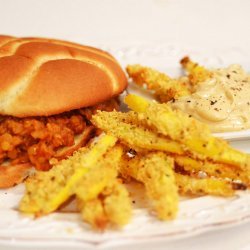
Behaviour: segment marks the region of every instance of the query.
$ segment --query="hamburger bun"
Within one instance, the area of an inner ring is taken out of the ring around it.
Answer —
[[[126,76],[116,60],[108,53],[98,49],[64,41],[41,38],[18,38],[0,35],[0,188],[7,188],[23,182],[33,168],[44,171],[49,170],[55,162],[65,159],[81,147],[85,146],[91,140],[101,132],[91,123],[91,116],[98,110],[112,111],[119,108],[119,102],[117,97],[127,86]]]
[[[91,106],[109,99],[121,93],[127,87],[127,80],[123,71],[116,60],[108,53],[98,49],[64,41],[41,38],[18,38],[7,36],[0,36],[0,114],[17,117],[42,116],[48,116],[57,114],[75,109]]]

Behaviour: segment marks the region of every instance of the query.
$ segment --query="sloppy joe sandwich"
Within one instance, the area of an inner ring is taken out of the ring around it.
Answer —
[[[90,119],[97,109],[111,111],[118,108],[117,96],[127,87],[127,79],[118,62],[107,52],[91,47],[58,40],[39,38],[18,38],[7,36],[0,36],[0,187],[9,187],[23,180],[32,166],[40,170],[48,170],[54,162],[65,158],[73,153],[77,149],[85,144],[98,133],[97,129],[91,124]]]

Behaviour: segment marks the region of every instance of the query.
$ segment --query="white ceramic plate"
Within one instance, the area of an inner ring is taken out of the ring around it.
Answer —
[[[59,249],[89,249],[93,247],[105,248],[109,246],[114,246],[125,245],[133,243],[145,243],[151,241],[167,241],[175,239],[193,236],[208,231],[232,226],[249,221],[250,221],[250,192],[239,192],[235,197],[229,198],[221,198],[208,196],[190,199],[183,199],[180,203],[180,210],[176,220],[169,222],[161,222],[154,217],[147,209],[146,201],[143,194],[140,184],[135,187],[129,187],[135,201],[133,219],[130,224],[121,230],[110,230],[103,233],[98,233],[91,230],[88,225],[82,222],[79,214],[73,213],[56,213],[37,219],[20,214],[17,210],[19,201],[24,191],[24,186],[20,185],[14,188],[6,190],[0,190],[0,245],[7,245],[11,242],[12,246],[35,247],[47,247]],[[231,142],[236,147],[246,152],[250,152],[248,140]],[[135,190],[139,190],[135,194]]]
[[[248,129],[246,130],[239,131],[233,132],[218,133],[214,133],[216,134],[214,135],[224,139],[231,141],[237,141],[242,140],[240,141],[246,140],[250,140],[250,129]]]
[[[0,206],[0,245],[4,245],[11,242],[12,246],[49,247],[61,248],[87,249],[98,246],[100,249],[109,246],[116,246],[134,243],[144,243],[150,241],[162,240],[166,241],[184,237],[188,237],[208,231],[230,226],[245,222],[250,220],[250,192],[239,192],[237,196],[226,199],[207,196],[198,198],[181,200],[180,205],[180,210],[176,220],[169,222],[161,222],[151,215],[148,210],[142,207],[143,202],[141,197],[135,198],[136,203],[132,222],[123,229],[116,231],[109,231],[102,233],[98,233],[93,231],[85,224],[81,220],[79,214],[71,213],[56,213],[37,219],[21,215],[16,209],[19,200],[23,192],[23,185],[12,189],[0,192],[1,205]]]
[[[191,236],[202,233],[209,230],[213,230],[234,225],[245,222],[250,220],[250,192],[239,192],[235,197],[227,199],[207,196],[198,198],[181,200],[180,205],[180,210],[176,220],[169,222],[161,222],[151,215],[144,205],[145,202],[142,196],[136,197],[133,219],[131,223],[121,230],[112,231],[110,230],[103,233],[98,233],[93,231],[85,224],[81,220],[79,214],[71,213],[56,213],[37,219],[21,215],[17,210],[18,203],[24,191],[22,184],[12,189],[6,190],[0,190],[0,245],[6,245],[11,242],[12,246],[29,246],[33,248],[43,246],[51,248],[66,249],[70,247],[76,249],[87,249],[98,246],[100,249],[109,246],[116,246],[149,241],[162,240],[164,241]],[[137,47],[115,48],[109,49],[124,66],[128,63],[141,63],[162,68],[163,65],[175,65],[177,66],[169,69],[173,74],[179,71],[176,63],[183,55],[189,54],[194,55],[194,51],[182,50],[176,50],[172,47],[162,45],[158,47],[154,45],[152,48],[139,46]],[[249,139],[249,135],[250,131],[243,131],[237,134],[233,133],[218,135],[228,139]],[[197,54],[203,63],[210,62],[215,66],[219,66],[221,59],[211,54],[212,60],[205,57],[202,60],[202,52]],[[249,152],[248,141],[238,141],[236,145],[242,150]],[[167,66],[165,71],[169,72]]]

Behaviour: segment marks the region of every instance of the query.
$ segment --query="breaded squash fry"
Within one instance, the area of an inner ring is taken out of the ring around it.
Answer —
[[[250,184],[250,179],[249,181],[250,176],[239,168],[230,165],[218,163],[215,163],[207,161],[202,161],[190,158],[191,157],[185,156],[177,156],[177,154],[174,158],[175,164],[182,167],[185,171],[196,174],[200,172],[200,171],[205,172],[208,176],[212,176],[220,178],[228,178],[232,180],[239,180],[244,183],[248,185]]]
[[[145,185],[147,195],[152,202],[153,209],[156,211],[158,219],[167,220],[175,218],[178,211],[178,203],[179,201],[177,187],[175,183],[175,180],[173,168],[173,160],[165,154],[160,152],[155,153],[150,153],[144,156],[137,155],[132,159],[124,159],[120,170],[121,174],[125,176],[128,175],[141,182]]]
[[[204,124],[199,122],[182,112],[174,110],[167,104],[161,104],[154,102],[148,101],[142,97],[135,95],[131,94],[126,96],[124,100],[127,105],[134,111],[139,113],[139,119],[146,122],[156,131],[162,134],[169,136],[173,140],[182,140],[187,139],[182,137],[194,136],[198,136],[197,135],[205,137],[211,136],[209,128]]]
[[[175,172],[175,177],[177,185],[179,188],[179,193],[183,195],[202,195],[207,194],[219,196],[225,196],[225,197],[234,195],[234,191],[233,186],[231,183],[224,180],[210,178],[200,179],[194,178],[189,176],[176,173]]]
[[[128,65],[126,69],[128,74],[133,80],[136,84],[141,85],[146,84],[148,89],[153,90],[154,92],[155,97],[161,102],[167,102],[173,99],[180,98],[178,97],[189,95],[190,93],[188,86],[182,81],[179,81],[175,79],[172,79],[166,75],[158,71],[148,67],[144,67],[139,65]]]
[[[89,148],[85,148],[77,152],[72,156],[56,165],[50,170],[46,172],[38,172],[34,177],[30,177],[26,183],[26,192],[21,201],[19,208],[22,212],[28,213],[32,213],[39,215],[47,214],[55,210],[74,193],[74,189],[79,180],[88,172],[91,167],[96,164],[109,148],[113,147],[116,142],[116,138],[106,135],[101,138]]]
[[[192,61],[191,61],[189,57],[184,57],[180,62],[184,69],[187,71],[189,80],[192,85],[196,85],[203,82],[212,77],[212,72]]]
[[[141,97],[132,94],[125,97],[125,103],[133,110],[139,113],[138,117],[158,132],[185,146],[188,152],[196,158],[205,159],[207,158],[217,162],[238,166],[245,170],[249,171],[250,164],[249,155],[231,148],[227,142],[213,136],[212,135],[208,127],[204,124],[187,115],[180,111],[172,110],[168,104],[161,104],[153,102],[150,102]]]
[[[129,117],[130,113],[112,112],[104,112],[98,111],[96,115],[92,116],[92,122],[93,124],[107,133],[112,135],[122,141],[121,142],[138,151],[145,150],[159,150],[179,154],[183,154],[184,152],[180,144],[176,142],[172,141],[149,130],[136,124],[126,123],[126,119],[130,119]]]
[[[117,226],[121,226],[127,224],[131,217],[132,212],[132,208],[128,192],[124,186],[121,185],[117,179],[118,170],[118,166],[124,149],[120,146],[115,146],[108,151],[98,163],[92,168],[89,171],[76,186],[75,191],[83,219],[92,225],[94,228],[103,229],[110,224]]]
[[[119,146],[115,146],[109,150],[88,172],[84,175],[79,183],[75,187],[75,192],[78,198],[82,200],[82,201],[86,201],[97,198],[98,196],[109,183],[115,180],[118,174],[117,170],[123,151],[123,149]]]
[[[118,226],[118,227],[123,226],[128,223],[131,217],[132,212],[132,208],[131,203],[128,192],[125,187],[116,179],[116,180],[110,182],[107,187],[104,188],[97,198],[91,200],[85,201],[78,199],[78,204],[81,211],[82,216],[83,220],[87,222],[92,225],[92,227],[96,229],[103,230],[109,225]]]
[[[102,200],[95,198],[97,199],[93,199],[86,202],[84,202],[80,199],[77,199],[79,210],[81,211],[81,215],[83,220],[91,225],[94,229],[103,230],[106,228],[109,222],[109,220],[106,213],[105,213]]]
[[[104,207],[105,211],[108,216],[109,221],[113,224],[118,226],[122,226],[128,223],[131,217],[132,213],[132,207],[128,191],[127,190],[117,179],[113,184],[108,186],[102,193],[105,197],[104,202]]]

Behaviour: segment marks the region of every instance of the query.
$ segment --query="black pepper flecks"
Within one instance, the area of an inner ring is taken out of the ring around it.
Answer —
[[[210,100],[210,105],[215,105],[213,104],[217,103],[217,100],[214,101]]]

